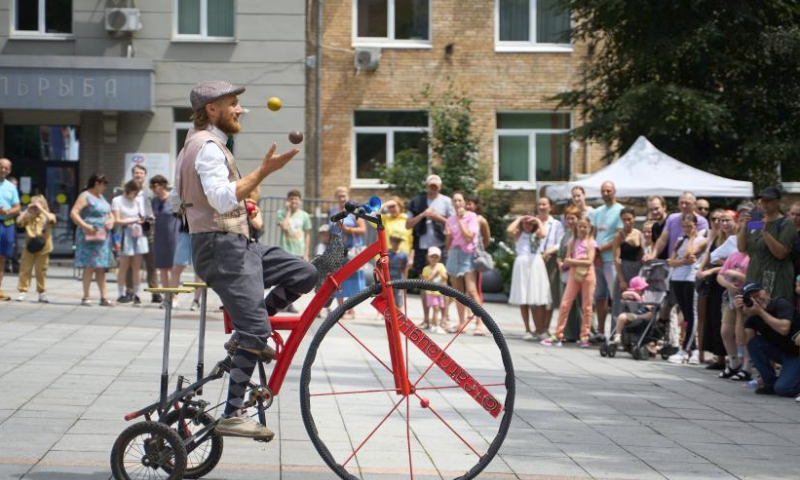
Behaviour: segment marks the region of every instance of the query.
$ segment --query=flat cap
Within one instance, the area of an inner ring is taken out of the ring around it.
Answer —
[[[239,95],[245,91],[245,87],[236,86],[226,81],[207,81],[198,84],[190,91],[190,100],[193,112],[201,109],[207,104],[227,95]]]

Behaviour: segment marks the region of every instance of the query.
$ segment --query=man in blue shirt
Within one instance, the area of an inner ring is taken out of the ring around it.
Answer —
[[[7,179],[11,172],[12,164],[10,160],[3,158],[0,161],[0,286],[1,288],[4,275],[6,258],[13,259],[14,253],[15,231],[15,224],[14,219],[20,210],[20,200],[16,186]],[[11,298],[4,294],[0,287],[0,301],[7,301]]]
[[[601,194],[605,205],[596,209],[592,218],[592,224],[596,231],[596,240],[600,257],[602,261],[602,265],[596,263],[595,271],[596,275],[596,287],[594,296],[598,321],[597,340],[604,339],[606,317],[609,311],[609,300],[614,288],[616,277],[613,254],[613,239],[616,232],[622,228],[622,222],[619,214],[624,207],[615,201],[616,191],[613,181],[605,181],[601,186]]]

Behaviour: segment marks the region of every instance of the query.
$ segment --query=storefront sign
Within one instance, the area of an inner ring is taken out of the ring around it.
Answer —
[[[146,62],[119,62],[126,59],[107,59],[106,64],[99,64],[97,59],[82,61],[83,57],[71,57],[52,60],[51,64],[42,64],[42,59],[30,56],[27,66],[14,65],[13,58],[0,60],[0,109],[53,110],[134,111],[153,111],[153,68]]]

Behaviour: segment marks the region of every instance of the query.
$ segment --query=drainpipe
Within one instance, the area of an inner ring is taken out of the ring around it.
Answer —
[[[323,23],[322,19],[323,9],[323,0],[317,0],[317,23],[316,54],[315,65],[316,69],[315,102],[315,127],[316,131],[315,160],[315,198],[322,198],[321,185],[321,145],[322,137],[321,98],[321,91],[322,69],[323,62],[322,55],[322,33]]]

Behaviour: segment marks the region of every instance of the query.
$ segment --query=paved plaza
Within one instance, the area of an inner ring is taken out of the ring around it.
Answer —
[[[515,419],[499,455],[480,479],[538,479],[727,480],[731,479],[796,480],[800,473],[800,405],[792,399],[758,396],[741,384],[715,379],[717,373],[698,367],[672,365],[658,359],[639,363],[623,352],[614,359],[601,358],[596,349],[550,348],[521,341],[522,327],[516,307],[488,303],[487,309],[506,333],[517,376]],[[54,266],[48,281],[50,304],[5,302],[0,307],[0,480],[104,480],[109,478],[109,451],[118,434],[127,426],[122,415],[154,401],[158,392],[164,311],[146,302],[145,307],[119,306],[113,308],[80,306],[80,282],[72,278],[72,268]],[[298,383],[307,340],[296,357],[282,390],[267,419],[278,437],[270,444],[227,438],[221,464],[204,479],[334,479],[308,440],[300,415]],[[185,298],[174,316],[170,365],[173,373],[194,376],[197,342],[197,313],[188,311]],[[218,299],[211,297],[206,365],[222,358],[224,337]],[[17,275],[6,275],[4,290],[13,295]],[[224,398],[222,384],[205,394]],[[367,321],[373,312],[356,312]],[[109,292],[116,292],[116,284],[109,283]],[[414,298],[410,308],[419,308]]]

